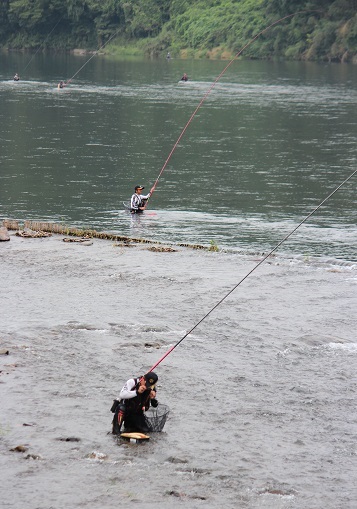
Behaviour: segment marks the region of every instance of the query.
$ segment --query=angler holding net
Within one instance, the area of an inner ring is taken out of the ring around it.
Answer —
[[[150,431],[161,431],[166,421],[168,413],[168,408],[164,405],[159,405],[156,396],[156,384],[158,380],[158,376],[154,372],[150,372],[139,378],[132,378],[127,381],[121,391],[119,396],[119,400],[115,400],[112,409],[114,413],[112,434],[120,434],[122,425],[124,424],[126,432],[137,432],[146,433]]]

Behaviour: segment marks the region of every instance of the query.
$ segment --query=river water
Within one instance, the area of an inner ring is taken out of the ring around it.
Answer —
[[[150,190],[182,129],[218,74],[223,70],[225,63],[217,61],[116,61],[112,59],[68,56],[52,57],[11,54],[1,56],[0,85],[0,133],[1,145],[0,216],[18,219],[48,220],[151,239],[209,245],[211,241],[222,248],[255,252],[265,251],[277,243],[350,174],[356,169],[357,67],[307,63],[235,62],[217,84],[190,125],[161,177],[145,217],[133,219],[124,212],[123,202],[129,199],[137,183]],[[355,180],[346,185],[281,249],[282,253],[355,259],[356,229]],[[58,91],[56,87],[60,79],[69,80],[84,65],[65,90]],[[184,85],[178,82],[185,70],[191,80]],[[11,79],[16,69],[22,79],[16,84]]]
[[[64,91],[57,91],[58,80],[71,78],[89,57],[38,55],[23,73],[30,58],[27,54],[0,55],[1,137],[0,214],[3,218],[49,220],[163,242],[177,251],[155,252],[142,242],[130,247],[111,241],[94,239],[92,245],[64,242],[62,234],[42,239],[21,238],[11,232],[11,240],[0,244],[2,322],[0,349],[9,349],[9,355],[0,355],[0,466],[2,474],[2,505],[7,508],[50,509],[136,507],[140,508],[279,509],[354,509],[356,505],[356,305],[356,177],[352,178],[302,227],[232,293],[158,366],[158,400],[172,409],[164,431],[141,445],[122,442],[110,434],[111,404],[126,380],[147,370],[262,260],[262,254],[271,249],[356,168],[356,71],[355,67],[301,63],[235,62],[196,115],[166,169],[143,217],[129,217],[122,208],[137,183],[150,188],[184,125],[223,66],[222,62],[158,61],[120,61],[94,57]],[[177,244],[210,244],[211,240],[221,249],[217,252],[190,249]],[[185,71],[191,79],[185,86],[177,81]],[[16,71],[22,78],[18,84],[9,80]]]

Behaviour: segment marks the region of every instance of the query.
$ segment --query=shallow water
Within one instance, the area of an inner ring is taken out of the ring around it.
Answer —
[[[121,504],[153,509],[157,507],[307,509],[353,509],[356,503],[356,412],[355,408],[357,351],[355,311],[357,274],[355,265],[325,263],[320,259],[273,257],[255,271],[159,365],[159,400],[172,409],[163,433],[152,436],[149,442],[141,445],[118,442],[110,433],[110,406],[126,379],[149,369],[243,277],[260,261],[261,257],[231,253],[206,252],[183,248],[171,253],[154,253],[141,243],[130,249],[105,240],[95,240],[91,246],[62,242],[61,235],[45,239],[23,239],[12,234],[10,242],[1,244],[2,289],[1,296],[2,322],[1,347],[9,348],[9,356],[0,356],[1,425],[0,456],[4,507],[18,508],[26,495],[26,508],[41,509],[70,507],[113,508]],[[24,452],[10,451],[20,444],[29,448]]]

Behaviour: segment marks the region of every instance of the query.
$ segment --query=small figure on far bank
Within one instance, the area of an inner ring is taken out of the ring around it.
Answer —
[[[115,413],[113,420],[113,427],[112,432],[119,435],[123,423],[126,431],[147,433],[149,429],[145,419],[145,413],[151,406],[155,408],[159,405],[156,399],[156,384],[158,380],[158,376],[153,372],[149,372],[138,378],[131,378],[126,382],[119,395],[119,399],[115,400],[115,410],[113,405],[112,409]]]
[[[152,188],[150,191],[147,195],[142,195],[142,191],[145,187],[137,185],[136,187],[135,185],[135,191],[131,198],[130,207],[130,212],[133,214],[137,214],[142,213],[145,209],[146,203],[147,201],[150,197],[152,193]]]
[[[60,89],[64,88],[64,82],[61,80],[58,84],[57,88]]]
[[[20,79],[19,75],[17,74],[19,73],[15,73],[13,80],[15,81],[19,81]]]
[[[167,60],[170,60],[171,58],[170,52],[167,52],[167,57],[166,55]]]
[[[184,73],[181,79],[181,81],[187,82],[188,81],[188,77],[186,73]]]

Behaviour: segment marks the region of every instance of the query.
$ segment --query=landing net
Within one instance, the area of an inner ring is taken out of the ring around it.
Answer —
[[[168,406],[163,404],[159,404],[156,408],[150,407],[148,411],[145,412],[145,420],[150,432],[161,432],[163,429],[170,411]]]

